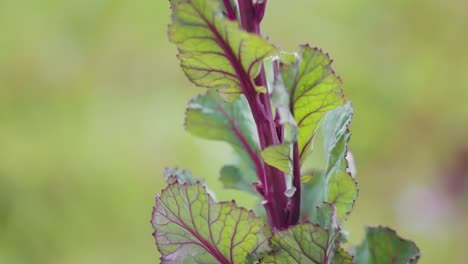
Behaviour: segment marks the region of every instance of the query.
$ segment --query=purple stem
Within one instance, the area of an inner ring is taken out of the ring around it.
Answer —
[[[289,224],[292,225],[296,224],[299,220],[300,214],[301,192],[301,171],[299,151],[298,143],[296,141],[293,146],[293,179],[292,186],[296,188],[295,193],[294,193],[292,198],[291,199],[291,212],[289,218]]]
[[[247,31],[250,32],[258,34],[260,33],[259,21],[257,19],[254,5],[252,1],[253,0],[238,0],[239,13],[240,17],[240,23],[242,28]]]
[[[217,103],[217,108],[218,108],[228,120],[231,126],[231,128],[238,139],[239,139],[243,146],[246,150],[249,156],[253,162],[256,168],[257,174],[261,181],[264,182],[265,177],[265,173],[264,171],[262,162],[255,151],[252,148],[242,132],[240,130],[235,122],[221,106]]]
[[[232,20],[236,20],[237,16],[235,11],[231,4],[230,0],[224,0],[224,6],[225,4],[227,14],[226,15],[228,19]]]
[[[270,224],[273,229],[282,229],[287,228],[290,223],[289,219],[288,200],[285,195],[286,187],[285,174],[277,169],[264,163],[265,175],[265,179],[263,183],[264,191],[264,197],[266,201],[264,205]],[[272,112],[270,99],[267,93],[258,93],[253,90],[243,90],[248,101],[257,126],[257,130],[260,140],[262,150],[270,146],[280,144],[281,142],[277,132],[277,127]],[[259,7],[253,4],[252,0],[238,0],[238,3],[241,27],[246,31],[260,35],[260,22],[263,15],[266,3]],[[260,74],[256,81],[258,85],[266,85],[266,80],[263,68]],[[242,82],[248,80],[240,80]]]

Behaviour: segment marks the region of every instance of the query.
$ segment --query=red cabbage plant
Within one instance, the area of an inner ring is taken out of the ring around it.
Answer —
[[[261,35],[260,26],[268,0],[171,0],[172,22],[169,27],[169,39],[178,47],[181,66],[189,80],[198,86],[208,88],[206,92],[190,100],[186,112],[185,127],[188,132],[201,138],[227,142],[233,149],[236,157],[234,162],[221,168],[220,179],[226,188],[238,189],[257,196],[259,207],[254,211],[237,206],[234,201],[217,202],[208,187],[185,170],[169,169],[164,173],[168,186],[157,196],[152,219],[155,240],[161,256],[161,263],[293,263],[365,263],[392,264],[416,263],[420,256],[419,250],[413,242],[402,239],[391,229],[384,227],[370,227],[362,244],[346,250],[341,245],[346,242],[346,232],[340,227],[352,209],[358,194],[357,184],[353,174],[348,145],[350,138],[349,126],[353,115],[353,107],[344,98],[341,80],[331,68],[331,59],[321,49],[302,44],[297,52],[281,52]],[[323,155],[324,165],[310,173],[302,167],[312,155]],[[315,151],[314,146],[322,146],[324,151]]]

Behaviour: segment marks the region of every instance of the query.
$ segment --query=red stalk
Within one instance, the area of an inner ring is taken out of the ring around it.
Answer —
[[[264,205],[271,227],[275,229],[283,229],[288,227],[291,223],[290,213],[288,209],[288,199],[285,194],[286,188],[285,174],[277,169],[264,163],[265,174],[265,178],[262,182],[264,190],[264,197],[266,201]],[[257,126],[257,130],[260,140],[262,150],[270,146],[281,144],[281,140],[278,135],[278,131],[283,129],[277,127],[271,108],[271,102],[268,93],[258,93],[253,90],[248,91],[244,90],[244,93],[249,103]],[[255,4],[250,0],[238,0],[238,4],[241,27],[246,31],[260,35],[260,22],[263,17],[266,1],[261,4]],[[258,85],[266,86],[266,80],[263,68],[256,81]],[[242,82],[247,80],[240,80]]]

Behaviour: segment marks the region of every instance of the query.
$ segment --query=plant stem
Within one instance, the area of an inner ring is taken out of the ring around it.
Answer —
[[[224,5],[225,5],[228,19],[232,20],[236,20],[236,13],[234,9],[231,4],[230,0],[224,0]]]
[[[300,216],[301,194],[301,171],[299,151],[298,143],[296,141],[293,146],[293,176],[292,174],[293,180],[292,185],[295,189],[295,193],[293,195],[291,199],[291,213],[289,217],[289,224],[292,225],[296,224],[298,221]]]
[[[285,194],[286,188],[285,174],[277,169],[264,163],[265,173],[265,178],[263,182],[264,194],[265,201],[264,205],[271,227],[275,229],[283,229],[289,226],[289,221],[288,200]],[[257,127],[258,137],[259,135],[262,150],[270,146],[280,144],[281,141],[278,135],[277,129],[272,112],[270,99],[268,93],[247,92],[245,93],[253,114]],[[261,17],[258,17],[252,0],[238,0],[238,4],[241,27],[246,31],[260,35],[260,23]],[[256,80],[258,85],[266,86],[266,80],[263,67],[260,74]]]

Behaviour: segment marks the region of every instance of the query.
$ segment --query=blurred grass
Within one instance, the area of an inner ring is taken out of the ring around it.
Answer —
[[[175,49],[166,39],[166,27],[169,20],[168,1],[137,1],[107,0],[61,1],[55,0],[35,1],[20,0],[0,2],[0,215],[0,263],[19,264],[34,263],[63,264],[86,263],[157,263],[157,254],[149,221],[155,193],[163,188],[162,171],[165,166],[180,166],[207,180],[220,199],[239,198],[238,192],[223,191],[216,180],[220,166],[229,160],[230,151],[225,145],[198,140],[185,133],[182,127],[185,103],[192,96],[202,91],[189,83],[179,68]],[[396,227],[403,236],[415,239],[425,254],[420,263],[467,263],[462,247],[468,233],[466,207],[462,206],[448,223],[423,232],[410,228],[396,216],[395,204],[408,185],[432,186],[437,184],[437,174],[460,147],[468,145],[468,80],[465,75],[468,70],[467,2],[460,0],[373,1],[369,0],[345,1],[294,0],[290,1],[270,1],[262,31],[285,50],[295,50],[298,44],[307,42],[322,47],[336,59],[334,67],[344,80],[347,97],[353,101],[356,112],[352,127],[352,150],[357,161],[360,196],[347,224],[353,243],[362,239],[364,225],[384,224]],[[252,205],[248,196],[238,202],[247,206]]]

